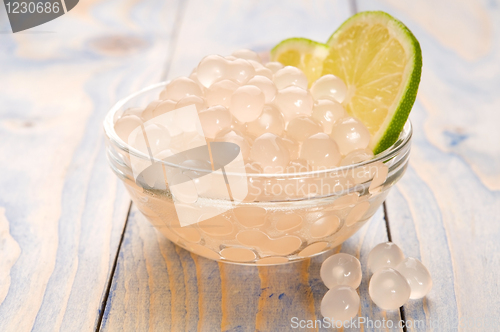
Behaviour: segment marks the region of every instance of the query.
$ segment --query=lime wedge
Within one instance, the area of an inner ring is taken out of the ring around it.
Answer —
[[[331,74],[338,76],[346,83],[348,90],[346,99],[343,103],[348,113],[362,121],[368,128],[372,136],[370,147],[375,154],[383,151],[392,145],[397,139],[407,119],[416,97],[421,74],[422,58],[420,46],[417,40],[407,27],[387,13],[379,11],[358,13],[347,20],[340,27],[330,38],[327,43],[330,47],[330,51],[323,64],[322,75]]]
[[[271,61],[276,61],[281,63],[286,66],[293,66],[297,67],[303,71],[308,79],[309,86],[322,75],[324,60],[329,53],[329,46],[325,44],[317,42],[304,38],[291,38],[282,41],[271,50]]]

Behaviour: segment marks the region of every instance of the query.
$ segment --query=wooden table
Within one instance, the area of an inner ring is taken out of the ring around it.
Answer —
[[[340,23],[356,11],[379,9],[389,12],[407,24],[421,42],[424,61],[421,86],[411,117],[415,129],[410,165],[403,179],[392,189],[385,206],[371,221],[337,250],[358,256],[365,267],[367,253],[376,244],[391,239],[402,247],[406,255],[419,258],[430,270],[435,285],[426,299],[411,301],[399,312],[380,311],[367,296],[367,272],[359,289],[362,303],[359,315],[372,320],[393,320],[394,328],[363,325],[361,331],[402,330],[395,325],[402,318],[427,327],[407,327],[407,331],[496,331],[500,324],[500,5],[498,1],[367,0],[279,1],[125,0],[83,1],[66,15],[25,33],[0,33],[0,101],[0,331],[219,331],[273,331],[292,330],[292,317],[304,320],[321,319],[319,304],[326,290],[319,277],[319,268],[324,256],[294,264],[274,267],[243,267],[218,263],[193,255],[159,236],[132,204],[122,185],[107,166],[101,122],[107,110],[119,98],[159,80],[188,74],[203,55],[215,53],[226,54],[244,46],[263,52],[285,37],[300,36],[325,41]],[[4,13],[0,19],[2,31],[9,31]]]

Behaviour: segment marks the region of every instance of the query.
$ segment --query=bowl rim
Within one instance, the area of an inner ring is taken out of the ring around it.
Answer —
[[[410,144],[413,133],[413,127],[409,118],[405,124],[396,142],[387,149],[376,155],[372,159],[355,164],[326,169],[316,170],[304,172],[286,173],[254,173],[245,175],[255,178],[259,177],[266,178],[283,178],[303,176],[311,177],[334,172],[344,172],[358,167],[372,164],[395,157],[398,153]],[[107,113],[103,122],[104,131],[109,140],[121,150],[143,160],[152,160],[149,156],[130,146],[121,139],[114,130],[114,119],[116,114],[127,102],[140,95],[158,88],[163,87],[170,83],[170,80],[167,80],[147,86],[121,99],[113,105]],[[162,160],[154,159],[170,167],[179,168],[192,171],[207,172],[205,170],[173,164]],[[225,172],[229,175],[244,175],[240,173]]]

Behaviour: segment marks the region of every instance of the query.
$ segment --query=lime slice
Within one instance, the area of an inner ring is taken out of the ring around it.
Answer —
[[[346,99],[343,103],[348,113],[362,121],[368,128],[372,136],[370,147],[375,154],[383,151],[392,145],[397,139],[407,119],[416,97],[421,74],[422,58],[420,46],[417,40],[407,27],[387,13],[379,11],[359,13],[348,19],[328,40],[330,51],[324,62],[322,75],[333,74],[339,77],[346,83],[348,90]]]
[[[304,38],[291,38],[282,41],[271,50],[271,61],[276,61],[281,63],[286,66],[296,66],[304,72],[308,79],[309,86],[321,76],[322,76],[323,64],[324,60],[329,53],[329,46],[325,44],[317,42]]]

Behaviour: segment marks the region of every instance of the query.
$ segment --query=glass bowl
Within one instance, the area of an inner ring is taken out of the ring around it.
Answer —
[[[412,131],[411,122],[407,122],[396,143],[372,159],[355,164],[331,169],[291,173],[271,174],[256,173],[247,165],[239,172],[226,171],[223,177],[227,186],[200,185],[199,181],[214,171],[188,163],[181,163],[171,158],[159,159],[125,142],[115,131],[114,124],[122,115],[145,108],[151,101],[155,100],[168,82],[162,82],[146,88],[120,101],[111,108],[104,121],[108,160],[111,168],[124,183],[134,203],[155,228],[171,241],[191,252],[214,260],[238,264],[255,265],[282,264],[296,261],[320,254],[339,245],[355,233],[369,220],[384,201],[390,189],[402,176],[406,169],[409,156]],[[163,175],[173,173],[193,179],[197,193],[195,198],[186,203],[170,181],[162,177],[162,187],[146,185],[133,170],[136,163],[154,163]],[[192,140],[192,133],[184,132],[172,138],[172,143]],[[227,191],[236,191],[244,187],[248,188],[239,200],[226,195]],[[237,179],[238,184],[231,186],[231,178]]]

